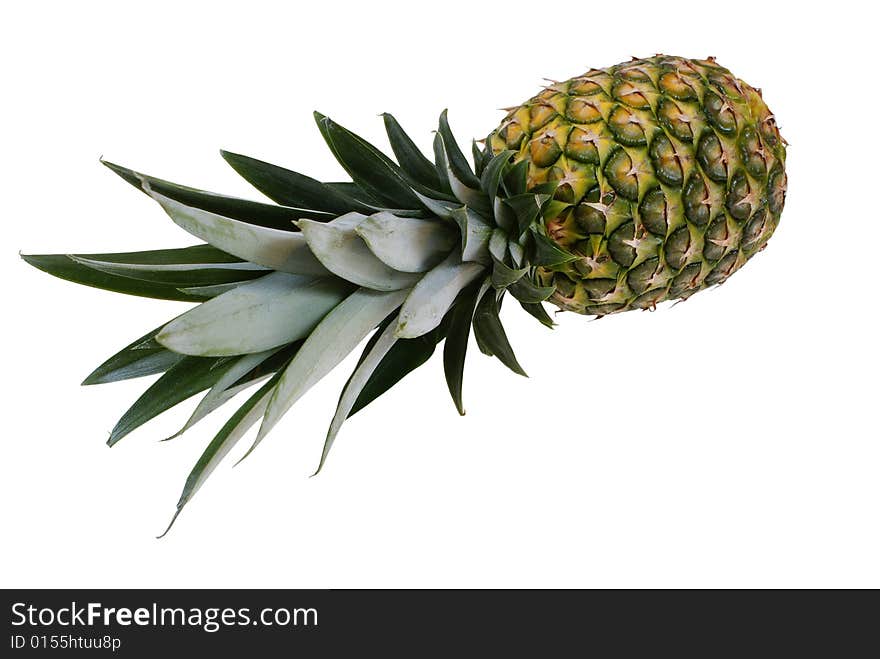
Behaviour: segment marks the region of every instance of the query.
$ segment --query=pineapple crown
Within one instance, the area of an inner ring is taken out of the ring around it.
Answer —
[[[263,420],[249,454],[295,402],[371,333],[358,365],[345,387],[326,438],[319,471],[343,422],[425,362],[445,338],[443,361],[448,388],[458,412],[464,414],[462,395],[463,370],[471,328],[481,351],[524,376],[498,316],[506,292],[548,328],[554,324],[542,304],[556,289],[535,284],[535,268],[557,266],[573,259],[547,236],[545,219],[558,215],[562,202],[553,199],[556,182],[527,189],[528,161],[513,162],[514,151],[492,152],[473,143],[473,168],[456,142],[443,111],[434,138],[434,162],[424,156],[390,113],[382,115],[396,162],[369,143],[318,112],[314,115],[323,138],[352,181],[328,183],[243,155],[221,151],[223,158],[246,180],[276,204],[261,203],[182,186],[104,161],[105,165],[160,204],[175,223],[205,243],[187,248],[106,254],[24,255],[28,263],[58,277],[111,291],[201,304],[140,338],[100,365],[83,383],[94,384],[164,373],[120,419],[107,442],[112,446],[137,427],[190,396],[209,390],[177,436],[246,388],[266,380],[220,430],[189,475],[172,522],[223,457],[254,423]]]

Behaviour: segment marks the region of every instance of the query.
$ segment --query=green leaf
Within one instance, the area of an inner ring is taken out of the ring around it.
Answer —
[[[159,327],[139,338],[109,358],[86,377],[82,384],[87,385],[103,384],[146,376],[164,372],[183,359],[183,355],[171,352],[159,344],[154,340],[161,327]]]
[[[246,156],[222,150],[221,155],[228,164],[240,175],[258,190],[277,203],[292,207],[322,211],[333,216],[339,215],[352,211],[363,211],[370,212],[370,207],[357,199],[339,189],[294,171]],[[294,219],[306,216],[301,215]]]
[[[438,176],[433,163],[426,158],[392,115],[384,112],[382,115],[390,144],[400,166],[408,175],[421,184],[428,188],[442,190]]]
[[[527,191],[527,182],[529,161],[525,159],[515,164],[508,170],[503,178],[503,184],[508,197],[526,193]]]
[[[447,110],[443,110],[439,119],[439,126],[438,131],[443,140],[449,166],[456,179],[469,188],[480,190],[480,180],[476,177],[454,137],[448,122]]]
[[[316,327],[323,317],[341,302],[352,290],[352,285],[335,278],[319,278],[276,272],[216,297],[183,314],[163,327],[156,338],[158,342],[175,352],[198,356],[228,356],[260,352],[281,346],[305,337]]]
[[[233,386],[240,386],[263,378],[268,375],[272,375],[285,366],[286,366],[302,345],[303,341],[297,341],[285,346],[271,355],[243,377],[236,381]]]
[[[510,235],[515,235],[517,228],[517,221],[515,213],[512,210],[504,201],[503,197],[499,196],[494,199],[492,206],[492,212],[495,223],[498,227],[502,229]]]
[[[181,429],[169,437],[168,441],[181,435],[198,422],[230,400],[236,395],[256,382],[260,378],[248,378],[247,376],[252,373],[262,364],[279,350],[275,349],[262,352],[244,355],[238,358],[235,362],[217,381],[202,399]],[[266,373],[260,377],[266,377]]]
[[[287,231],[295,231],[292,221],[307,216],[328,219],[333,216],[323,213],[310,213],[303,210],[226,196],[177,184],[154,177],[102,160],[102,163],[132,185],[142,191],[147,192],[143,181],[155,192],[188,206],[250,224]]]
[[[525,259],[525,254],[523,246],[515,242],[508,242],[507,248],[514,266],[519,267],[523,266]]]
[[[234,363],[233,359],[225,358],[187,357],[173,366],[144,392],[141,396],[126,412],[113,429],[107,443],[112,446],[128,434],[156,416],[194,395],[211,387],[226,371]]]
[[[212,298],[235,289],[243,282],[235,282],[231,283],[219,284],[204,286],[183,287],[179,288],[180,291],[187,294],[202,296],[206,298]]]
[[[387,334],[392,334],[398,320],[395,313],[380,324],[379,329],[372,335],[364,349],[354,373],[350,377],[342,394],[334,421],[337,425],[337,431],[343,420],[350,417],[387,391],[408,374],[426,362],[432,355],[436,346],[447,334],[451,314],[448,314],[434,330],[414,339],[390,339]],[[322,456],[322,465],[330,446],[325,443],[325,450]],[[359,392],[351,405],[353,396],[346,394],[355,390]],[[382,340],[391,344],[388,348],[377,345]],[[365,383],[363,376],[369,372]],[[344,410],[346,417],[341,417]]]
[[[452,189],[449,182],[449,166],[444,144],[441,136],[438,131],[435,135],[432,143],[435,161],[435,169],[440,181],[441,191],[446,194],[452,195]]]
[[[438,217],[445,220],[451,220],[453,211],[464,207],[457,199],[453,202],[443,199],[438,199],[424,195],[414,190],[417,197],[426,209]]]
[[[548,219],[552,220],[558,217],[568,208],[573,205],[570,203],[550,198],[542,204],[541,215],[544,219]]]
[[[370,194],[396,207],[403,209],[418,209],[421,205],[415,196],[407,179],[401,172],[399,166],[363,139],[322,115],[315,113],[319,128],[325,140],[339,162],[357,184]]]
[[[509,286],[508,290],[519,301],[525,303],[539,303],[549,298],[555,291],[555,287],[542,287],[537,285],[528,277],[525,276]]]
[[[144,186],[148,194],[161,205],[174,222],[183,229],[225,252],[274,270],[305,275],[326,275],[329,273],[312,254],[304,236],[298,232],[282,230],[255,225],[186,205],[163,195],[153,189],[145,179]]]
[[[370,289],[388,291],[412,287],[420,277],[416,274],[401,272],[394,269],[385,263],[371,251],[367,244],[357,232],[356,227],[367,217],[352,212],[326,224],[303,219],[299,224],[311,251],[327,270],[347,281]]]
[[[459,226],[462,243],[462,261],[475,262],[487,265],[491,263],[491,256],[489,252],[489,244],[493,231],[492,227],[485,223],[478,214],[466,207],[451,210],[451,217]]]
[[[73,254],[72,256],[115,264],[146,267],[153,266],[159,267],[168,266],[174,268],[182,266],[231,267],[238,265],[250,267],[255,267],[240,258],[220,250],[208,244],[198,244],[188,247],[129,252],[93,254]]]
[[[483,173],[494,155],[490,148],[484,142],[483,147],[480,147],[480,143],[476,140],[472,140],[472,154],[475,166],[475,172],[478,178],[482,179]]]
[[[271,271],[264,267],[242,261],[224,264],[181,263],[177,264],[143,264],[123,263],[101,260],[81,255],[72,254],[68,257],[82,265],[109,274],[182,287],[191,287],[208,286],[245,281],[264,276]]]
[[[452,309],[449,329],[444,345],[443,358],[445,378],[454,403],[460,415],[465,415],[462,396],[464,369],[470,331],[480,286],[472,286],[469,290],[465,291],[459,301]]]
[[[508,241],[506,233],[501,228],[495,228],[490,236],[489,245],[489,252],[495,261],[504,261],[507,256],[507,247]]]
[[[499,317],[499,303],[494,291],[490,291],[485,294],[477,305],[473,323],[474,332],[479,341],[483,345],[506,366],[516,373],[525,376],[526,374],[516,359]]]
[[[326,436],[319,464],[314,474],[319,473],[324,464],[335,439],[343,423],[349,416],[358,398],[374,372],[398,340],[395,330],[395,326],[393,322],[380,332],[378,337],[369,351],[365,353],[355,370],[345,385]]]
[[[498,259],[493,258],[493,268],[491,276],[492,282],[492,286],[497,289],[504,289],[517,283],[528,273],[529,268],[527,267],[516,269],[511,268]]]
[[[503,298],[503,291],[497,291],[492,288],[491,283],[491,277],[487,276],[483,280],[478,291],[475,299],[479,302],[490,289],[500,305]],[[494,353],[489,345],[484,342],[482,336],[475,332],[474,337],[480,351],[484,354],[490,357],[494,357]]]
[[[509,167],[511,157],[516,153],[510,150],[505,150],[496,155],[491,159],[482,173],[481,180],[481,186],[493,202],[498,196],[498,192],[502,178]]]
[[[444,221],[399,217],[387,212],[380,212],[370,216],[356,226],[355,231],[363,240],[371,252],[389,267],[400,272],[417,273],[426,272],[443,260],[457,242],[458,236],[450,224]]]
[[[387,391],[408,374],[428,361],[435,349],[437,342],[443,338],[438,335],[442,325],[434,331],[414,339],[399,339],[373,372],[368,381],[361,391],[349,414],[350,417],[368,405]],[[372,345],[368,344],[365,353]]]
[[[414,338],[433,330],[442,320],[461,291],[484,271],[484,266],[471,262],[462,262],[457,253],[451,253],[443,262],[425,274],[412,290],[402,305],[397,325],[396,336],[403,338]]]
[[[534,255],[531,261],[532,265],[537,266],[554,267],[577,259],[578,257],[561,249],[551,240],[533,227],[531,232],[534,242]]]
[[[475,210],[488,214],[491,210],[488,197],[479,187],[479,181],[474,178],[476,181],[476,188],[469,185],[463,181],[449,163],[450,155],[445,140],[439,132],[434,139],[439,139],[441,147],[446,151],[445,163],[447,163],[446,176],[454,197],[462,203]],[[469,176],[474,177],[473,172]]]
[[[376,199],[370,195],[354,182],[348,181],[344,182],[328,182],[323,184],[333,190],[339,192],[362,202],[366,207],[373,208],[378,208],[381,204],[380,200]]]
[[[167,534],[183,509],[226,455],[244,435],[263,415],[272,393],[281,375],[281,370],[267,382],[244,403],[219,431],[202,454],[188,476],[171,521],[160,538]]]
[[[526,193],[519,195],[514,195],[504,200],[504,203],[513,211],[517,221],[517,238],[521,237],[535,222],[540,216],[542,205],[548,198],[544,195],[540,195],[531,193]]]
[[[520,302],[521,307],[545,326],[552,329],[555,325],[555,323],[544,307],[540,302],[532,303]]]
[[[40,255],[27,255],[21,254],[21,258],[34,267],[56,277],[80,284],[105,290],[148,298],[193,302],[197,302],[209,299],[210,295],[190,294],[179,290],[177,286],[109,274],[76,262],[67,255],[60,254]]]
[[[379,292],[360,288],[328,314],[308,337],[290,364],[284,371],[270,402],[257,437],[247,454],[251,453],[296,401],[344,359],[370,331],[403,302],[408,291]]]

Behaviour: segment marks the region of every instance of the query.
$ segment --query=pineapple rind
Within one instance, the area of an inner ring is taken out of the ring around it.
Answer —
[[[712,59],[695,60],[659,55],[589,72],[564,82],[551,84],[523,105],[511,110],[486,141],[492,153],[515,150],[514,162],[528,162],[528,188],[558,181],[555,198],[566,203],[559,214],[545,218],[547,234],[559,247],[576,257],[565,264],[537,268],[536,281],[556,289],[551,301],[562,309],[599,316],[636,308],[650,308],[668,299],[685,299],[701,289],[720,284],[765,246],[778,224],[786,193],[785,144],[759,91],[735,77]]]

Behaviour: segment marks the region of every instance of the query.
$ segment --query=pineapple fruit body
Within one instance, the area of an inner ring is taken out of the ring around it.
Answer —
[[[761,93],[712,60],[694,60],[659,55],[589,72],[564,82],[553,84],[509,114],[487,140],[493,154],[514,149],[516,161],[528,161],[528,187],[557,182],[554,198],[566,204],[557,216],[545,219],[547,236],[577,258],[557,266],[537,268],[538,283],[557,289],[550,300],[560,308],[584,314],[602,315],[632,309],[649,308],[668,299],[684,299],[706,287],[721,284],[766,244],[779,222],[786,192],[785,144]]]

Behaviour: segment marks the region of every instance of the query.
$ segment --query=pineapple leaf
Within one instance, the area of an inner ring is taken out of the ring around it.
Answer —
[[[438,342],[443,339],[444,328],[442,324],[436,330],[415,339],[399,339],[385,356],[377,367],[372,373],[368,381],[361,391],[348,416],[352,416],[386,392],[398,382],[411,372],[425,363],[432,355]],[[380,334],[376,333],[367,345],[361,358],[362,360]]]
[[[374,372],[398,340],[395,331],[395,323],[393,322],[379,332],[378,338],[364,355],[343,389],[337,408],[328,430],[318,466],[313,475],[317,475],[322,468],[338,433],[343,423],[348,417],[358,398]]]
[[[347,281],[375,290],[398,290],[413,286],[418,279],[418,274],[401,272],[393,269],[374,254],[356,230],[356,225],[365,219],[362,215],[352,213],[341,217],[328,223],[321,223],[303,219],[299,225],[311,251],[327,270]]]
[[[80,284],[105,290],[148,298],[192,302],[199,302],[211,297],[202,294],[183,292],[175,285],[147,281],[109,274],[76,262],[67,255],[62,254],[44,255],[27,255],[21,254],[21,258],[34,267],[56,277]]]
[[[94,254],[73,254],[72,256],[106,262],[111,264],[162,268],[168,266],[175,268],[183,266],[199,266],[208,267],[215,266],[219,268],[247,264],[242,259],[222,251],[208,244],[203,243],[182,248],[175,248],[130,252]]]
[[[233,365],[220,377],[198,404],[194,411],[180,430],[166,439],[170,440],[180,436],[199,421],[204,418],[245,389],[251,386],[269,374],[264,374],[258,377],[247,379],[246,376],[251,373],[261,364],[279,350],[269,350],[264,352],[245,355],[237,359]]]
[[[493,258],[493,267],[491,276],[492,286],[497,289],[504,289],[518,283],[529,271],[528,267],[516,269],[511,268],[497,258]]]
[[[438,199],[426,196],[414,190],[414,192],[426,209],[427,209],[434,215],[444,220],[451,220],[453,211],[464,207],[456,200],[454,203],[444,199]]]
[[[527,191],[527,183],[529,160],[523,159],[511,167],[506,173],[503,178],[503,185],[508,197],[526,193]]]
[[[415,338],[432,330],[439,325],[461,291],[484,271],[484,267],[478,263],[465,262],[453,251],[444,261],[424,275],[411,291],[402,306],[397,324],[396,335],[402,338]]]
[[[183,204],[153,190],[148,181],[144,180],[144,188],[151,197],[160,204],[173,221],[185,230],[223,251],[259,265],[284,272],[306,275],[328,275],[327,271],[310,251],[305,239],[299,232],[287,231],[255,225]]]
[[[484,295],[477,305],[473,323],[475,336],[480,344],[489,350],[491,355],[495,356],[506,366],[519,375],[527,376],[516,359],[499,317],[499,302],[493,290]]]
[[[479,190],[480,186],[480,180],[476,177],[467,160],[454,137],[448,122],[448,113],[446,109],[440,113],[438,132],[442,138],[448,162],[449,168],[456,178],[463,185],[469,188]]]
[[[471,146],[472,156],[474,163],[474,170],[477,178],[481,178],[487,162],[484,152],[481,151],[476,140],[472,140]]]
[[[542,287],[537,285],[528,277],[524,277],[509,285],[508,291],[521,303],[539,303],[549,298],[555,291],[555,287]]]
[[[489,202],[485,194],[479,187],[479,182],[471,172],[470,175],[476,182],[476,187],[473,187],[462,180],[459,175],[453,168],[450,162],[450,156],[446,141],[440,133],[436,133],[435,140],[439,140],[440,146],[445,151],[446,174],[449,185],[455,198],[464,204],[480,212],[488,213],[490,210]]]
[[[392,115],[384,112],[382,115],[389,141],[396,158],[401,168],[418,183],[430,189],[441,189],[440,181],[433,163],[426,158]]]
[[[509,168],[510,160],[515,152],[510,150],[505,150],[494,156],[489,162],[483,171],[481,177],[481,186],[493,203],[498,196],[499,189],[503,175]]]
[[[72,254],[68,257],[82,265],[108,274],[133,278],[145,281],[150,281],[182,287],[191,287],[233,283],[260,277],[269,272],[267,268],[243,261],[225,264],[191,264],[187,263],[154,265],[142,264],[118,263]]]
[[[552,241],[533,227],[531,231],[534,242],[534,255],[532,259],[532,265],[539,266],[554,267],[577,259],[577,256],[568,252],[562,250]]]
[[[351,177],[353,181],[370,194],[396,207],[403,209],[420,209],[420,204],[411,189],[410,183],[397,165],[377,149],[360,137],[332,121],[329,117],[314,113],[322,135],[336,158]]]
[[[307,216],[316,219],[331,219],[331,214],[263,203],[219,194],[180,185],[144,174],[107,161],[101,160],[102,163],[136,188],[148,193],[144,180],[153,191],[187,206],[224,216],[236,220],[260,226],[287,231],[296,231],[291,221]]]
[[[112,446],[128,434],[156,416],[194,395],[211,387],[226,371],[234,363],[234,359],[226,358],[186,357],[173,366],[144,392],[122,417],[113,429],[107,443]]]
[[[202,454],[188,476],[185,483],[174,514],[168,526],[160,538],[168,533],[182,510],[204,483],[219,463],[252,426],[257,422],[264,413],[272,392],[281,376],[280,370],[244,403],[226,423],[216,435]]]
[[[571,203],[558,200],[548,197],[548,199],[542,204],[541,215],[544,219],[551,219],[558,218],[566,209],[572,207]]]
[[[441,191],[445,194],[449,195],[453,194],[452,188],[449,181],[449,165],[442,136],[437,132],[434,137],[432,145],[435,159],[435,169],[437,172],[441,187]]]
[[[516,218],[518,231],[517,238],[521,237],[533,224],[538,218],[541,212],[542,205],[549,197],[541,194],[529,193],[515,195],[504,200],[504,202],[513,212]]]
[[[260,279],[238,287],[201,304],[165,325],[156,337],[157,341],[174,352],[197,356],[228,356],[260,352],[281,346],[307,336],[328,312],[343,300],[353,290],[350,284],[334,278],[318,278],[275,272]]]
[[[378,208],[381,202],[370,195],[354,182],[348,181],[344,182],[330,182],[324,183],[328,188],[341,193],[358,200],[365,204],[365,208]]]
[[[187,294],[201,296],[207,299],[212,298],[235,289],[241,284],[247,282],[234,282],[230,283],[202,286],[197,286],[183,287],[179,288],[180,291]]]
[[[501,228],[495,228],[492,232],[489,241],[489,252],[494,261],[504,262],[507,256],[507,247],[508,241],[506,233]]]
[[[352,211],[369,211],[369,206],[336,188],[294,171],[243,155],[221,150],[221,156],[234,170],[258,190],[274,202],[292,207],[322,211],[336,216]]]
[[[395,339],[388,350],[380,349],[385,354],[371,367],[365,382],[360,381],[354,385],[355,375],[369,357],[373,354],[378,342],[396,325],[397,317],[395,313],[384,320],[366,344],[355,371],[346,384],[345,392],[356,385],[358,394],[344,417],[349,418],[386,392],[408,374],[425,363],[432,355],[437,345],[446,335],[449,329],[451,315],[450,311],[434,330],[414,339]],[[326,455],[326,451],[322,457],[322,465]],[[340,396],[340,405],[344,402]]]
[[[349,296],[324,318],[306,340],[282,375],[270,401],[258,435],[246,455],[250,454],[280,419],[300,397],[344,359],[370,331],[402,303],[409,291],[379,292],[362,288]]]
[[[468,262],[474,262],[486,265],[491,264],[491,256],[488,249],[489,242],[493,231],[492,227],[487,224],[476,213],[465,207],[452,210],[450,214],[459,226],[462,243],[462,260]]]
[[[478,294],[482,287],[478,286],[473,286],[464,292],[460,300],[452,309],[449,328],[444,345],[443,355],[444,373],[448,388],[458,413],[463,416],[465,413],[462,396],[464,369],[469,337]]]
[[[154,340],[161,327],[159,327],[139,338],[109,358],[86,377],[82,384],[87,385],[103,384],[146,376],[164,372],[184,358],[185,356],[169,351]]]
[[[517,223],[516,217],[513,211],[504,201],[504,197],[498,196],[494,198],[492,205],[492,211],[495,222],[498,226],[510,235],[514,234]]]
[[[545,326],[552,329],[555,325],[555,323],[544,307],[540,302],[532,303],[524,302],[520,301],[520,306],[527,312],[535,318]]]
[[[372,215],[356,226],[355,231],[363,240],[371,252],[388,266],[398,271],[412,273],[425,272],[439,263],[454,246],[458,237],[453,229],[446,223],[441,221],[399,217],[387,212],[380,212]]]
[[[525,260],[525,252],[523,247],[519,243],[513,242],[508,242],[507,249],[510,255],[512,263],[517,267],[523,267]]]

